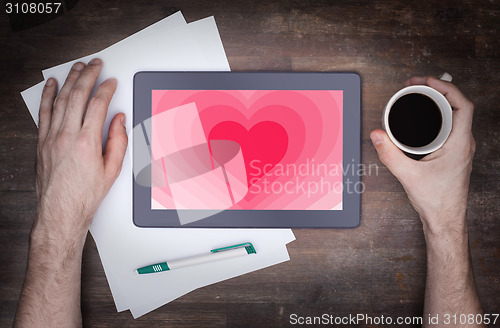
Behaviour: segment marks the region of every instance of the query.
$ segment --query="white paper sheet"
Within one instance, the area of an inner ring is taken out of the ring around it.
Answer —
[[[195,289],[278,263],[289,260],[285,245],[295,239],[290,229],[150,229],[138,228],[132,224],[132,172],[130,152],[127,151],[122,172],[96,214],[90,229],[95,239],[118,312],[129,309],[136,318]],[[104,130],[107,131],[111,118],[121,111],[127,115],[127,130],[131,131],[133,80],[135,72],[143,70],[193,70],[228,71],[229,67],[214,19],[211,17],[187,24],[179,12],[97,53],[43,71],[44,78],[55,77],[61,87],[70,68],[77,61],[87,62],[96,56],[104,60],[104,66],[97,83],[111,77],[118,78],[118,87],[109,108]],[[139,276],[133,272],[139,267],[167,259],[202,254],[211,249],[251,241],[257,249],[257,255],[233,259],[224,264],[216,263],[157,274]],[[44,83],[42,82],[22,92],[22,96],[34,120],[38,125],[38,108]],[[107,132],[103,132],[103,140],[107,139]]]
[[[21,92],[21,95],[35,123],[38,128],[39,122],[39,117],[38,115],[41,97],[46,80],[39,83]]]

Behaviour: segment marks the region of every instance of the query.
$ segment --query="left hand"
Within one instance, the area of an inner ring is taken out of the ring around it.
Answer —
[[[54,238],[59,237],[84,239],[94,214],[120,172],[128,141],[124,124],[125,116],[122,112],[114,117],[109,128],[109,139],[102,153],[102,130],[109,104],[117,86],[117,79],[109,79],[102,83],[90,101],[89,96],[102,68],[102,60],[94,59],[87,66],[82,63],[74,64],[62,88],[57,95],[57,82],[52,78],[48,80],[43,91],[39,114],[39,138],[37,156],[37,180],[36,185],[38,201],[38,214],[33,231],[42,228]]]

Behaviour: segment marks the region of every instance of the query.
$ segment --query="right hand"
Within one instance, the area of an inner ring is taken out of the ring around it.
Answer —
[[[418,161],[411,159],[392,143],[384,130],[373,130],[370,136],[382,163],[386,165],[401,183],[407,193],[412,205],[419,214],[426,231],[437,234],[449,231],[466,232],[465,215],[466,210],[470,176],[475,148],[475,142],[471,132],[472,121],[474,106],[460,91],[456,86],[449,82],[442,81],[434,77],[414,77],[406,81],[406,86],[424,84],[429,86],[444,94],[453,109],[453,117],[452,130],[446,142],[441,148]]]

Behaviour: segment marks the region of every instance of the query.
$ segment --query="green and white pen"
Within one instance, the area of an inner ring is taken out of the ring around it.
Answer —
[[[256,254],[255,249],[251,243],[245,243],[226,247],[211,250],[210,253],[192,257],[162,262],[136,269],[138,274],[158,273],[159,272],[173,270],[185,267],[193,266],[211,262],[234,258],[246,255]]]

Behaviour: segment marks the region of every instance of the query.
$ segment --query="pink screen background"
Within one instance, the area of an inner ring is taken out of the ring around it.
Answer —
[[[189,147],[189,140],[230,140],[236,142],[241,148],[242,159],[241,170],[246,176],[244,183],[247,189],[241,200],[229,204],[226,209],[293,210],[342,210],[342,162],[343,142],[342,138],[343,94],[342,90],[223,90],[152,90],[152,117],[181,106],[190,104],[197,112],[202,131],[191,122],[182,122],[183,118],[176,114],[175,131],[170,133],[190,134],[190,138],[178,138],[187,141]],[[152,187],[152,208],[178,209],[173,199],[171,187],[167,183],[164,187]],[[153,134],[157,140],[151,141],[153,154],[166,139],[167,135],[158,124],[152,124]],[[197,203],[196,208],[184,207],[190,209],[212,209],[210,203],[203,208]]]

